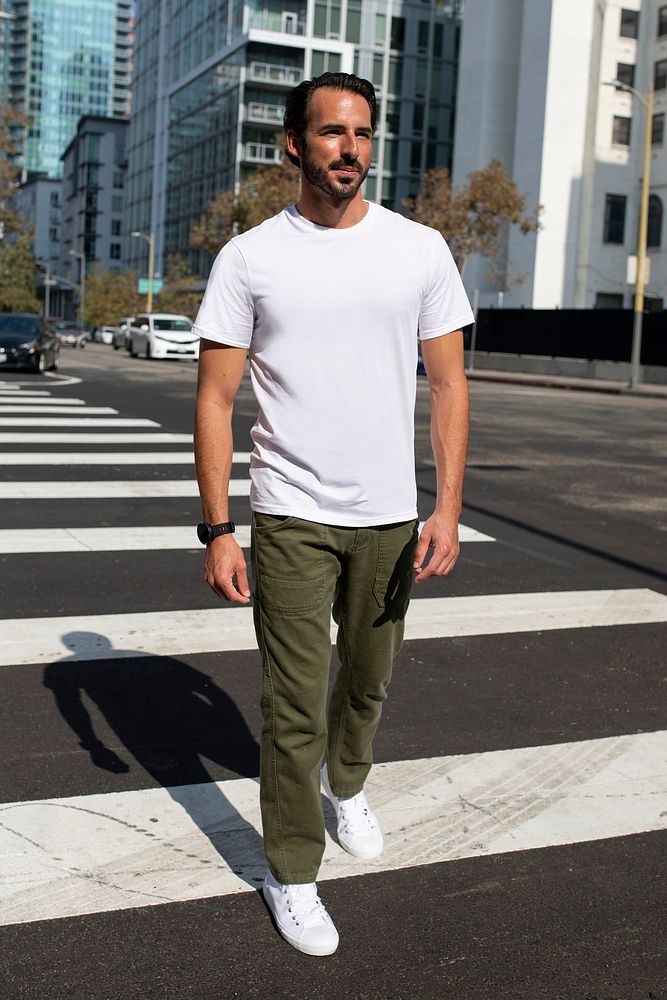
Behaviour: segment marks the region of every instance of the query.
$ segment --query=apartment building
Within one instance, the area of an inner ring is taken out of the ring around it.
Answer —
[[[665,114],[667,110],[667,4],[662,0],[506,0],[500,5],[482,0],[467,0],[461,43],[454,164],[454,183],[463,183],[468,172],[483,167],[494,157],[500,157],[521,191],[527,192],[530,203],[543,205],[541,232],[525,237],[509,231],[502,277],[490,283],[486,261],[472,260],[463,278],[470,293],[478,291],[480,305],[524,306],[538,308],[632,307],[634,288],[628,281],[628,256],[636,255],[646,111],[640,98],[609,85],[617,79],[645,96],[651,83],[655,89],[655,110],[648,127],[651,131],[649,238],[651,278],[647,288],[647,307],[660,310],[667,296],[667,246],[663,218],[667,197],[667,158],[665,147]],[[510,287],[506,274],[523,275],[523,285]]]
[[[328,70],[354,72],[371,79],[377,88],[381,112],[373,166],[365,186],[366,197],[399,210],[404,198],[417,192],[422,172],[429,167],[451,164],[457,59],[461,3],[420,0],[304,0],[198,3],[193,0],[144,0],[137,10],[133,116],[130,125],[126,231],[154,232],[158,275],[168,254],[189,254],[192,268],[202,274],[207,272],[211,257],[189,249],[190,229],[215,195],[238,184],[244,173],[258,165],[276,162],[281,154],[284,95],[300,81]],[[145,272],[145,247],[128,239],[123,250],[128,267]]]

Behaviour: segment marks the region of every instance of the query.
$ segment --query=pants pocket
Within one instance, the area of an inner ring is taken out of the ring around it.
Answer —
[[[263,609],[289,617],[301,616],[314,612],[323,604],[326,586],[323,553],[323,525],[293,517],[256,514],[253,520],[253,573],[255,584],[255,597]]]
[[[413,561],[418,538],[418,520],[396,527],[380,529],[377,566],[373,588],[373,593],[378,606],[384,611],[379,623],[387,620],[396,621],[405,617],[411,593],[414,577]]]

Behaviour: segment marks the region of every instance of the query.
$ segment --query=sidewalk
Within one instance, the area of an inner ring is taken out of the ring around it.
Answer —
[[[629,389],[627,383],[615,380],[528,373],[474,368],[472,371],[465,369],[469,381],[479,381],[550,388],[558,388],[576,391],[590,391],[609,394],[634,396],[667,400],[667,385],[643,383],[633,390]]]

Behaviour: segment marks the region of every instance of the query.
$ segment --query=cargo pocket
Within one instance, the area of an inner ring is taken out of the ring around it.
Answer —
[[[253,556],[256,599],[264,609],[289,617],[303,616],[313,612],[322,605],[325,595],[325,579],[322,541],[324,529],[322,525],[290,516],[255,514],[254,519]]]
[[[413,561],[418,538],[418,521],[411,521],[397,528],[381,528],[378,549],[378,557],[373,592],[376,602],[383,612],[375,624],[380,625],[387,621],[395,622],[403,619],[406,615],[414,579]]]

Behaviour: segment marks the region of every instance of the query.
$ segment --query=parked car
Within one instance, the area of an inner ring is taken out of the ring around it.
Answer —
[[[84,348],[86,343],[87,335],[86,331],[73,323],[65,321],[59,321],[55,323],[55,332],[58,339],[62,345],[70,346],[76,348]]]
[[[105,325],[97,329],[95,339],[104,344],[110,345],[113,343],[113,339],[115,328],[109,325]]]
[[[130,327],[129,336],[129,353],[134,357],[140,355],[148,358],[189,357],[196,361],[199,356],[199,338],[192,333],[192,321],[184,315],[161,313],[139,314]]]
[[[0,366],[27,368],[36,371],[56,370],[58,364],[60,342],[53,329],[38,315],[28,314],[0,313]]]
[[[114,350],[122,348],[129,351],[129,331],[131,326],[135,319],[134,317],[122,317],[118,322],[114,330],[112,342]]]

